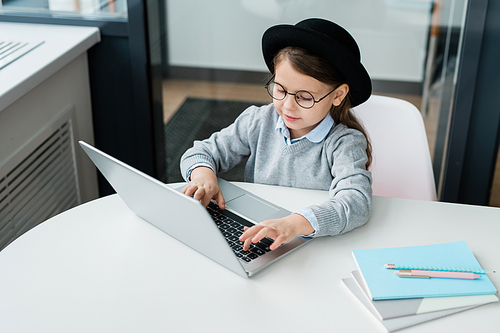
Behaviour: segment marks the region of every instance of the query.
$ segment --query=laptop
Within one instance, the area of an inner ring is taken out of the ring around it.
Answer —
[[[247,251],[243,251],[239,238],[244,226],[251,226],[264,220],[288,216],[291,212],[259,197],[231,183],[219,178],[219,185],[226,201],[226,210],[220,210],[214,201],[206,208],[198,201],[180,192],[183,186],[175,189],[153,178],[84,142],[79,140],[79,144],[125,203],[135,214],[174,238],[230,270],[244,277],[250,277],[312,239],[300,236],[274,250],[268,249],[273,240],[266,238],[253,246]]]

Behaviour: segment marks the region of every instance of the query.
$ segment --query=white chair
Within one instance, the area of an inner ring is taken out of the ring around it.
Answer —
[[[430,154],[426,133],[422,117],[418,109],[410,103],[400,99],[375,95],[372,95],[368,101],[354,108],[353,112],[365,128],[371,141],[373,160],[370,169],[373,179],[373,195],[424,200],[436,200],[436,192]]]

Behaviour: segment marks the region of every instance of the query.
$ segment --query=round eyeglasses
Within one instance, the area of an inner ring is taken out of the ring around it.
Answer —
[[[309,92],[302,90],[298,91],[294,93],[287,92],[284,87],[280,84],[274,81],[274,76],[265,86],[269,95],[274,99],[279,100],[284,100],[287,95],[292,95],[299,106],[305,109],[311,109],[315,104],[320,102],[334,91],[336,90],[336,88],[331,91],[327,94],[318,100],[315,100],[313,95]]]

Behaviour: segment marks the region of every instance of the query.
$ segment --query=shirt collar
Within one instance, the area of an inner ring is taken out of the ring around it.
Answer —
[[[329,112],[326,117],[312,130],[303,136],[299,138],[295,139],[290,139],[290,134],[289,130],[286,126],[281,116],[278,117],[278,119],[275,130],[279,130],[284,137],[287,144],[289,145],[305,138],[314,143],[318,143],[322,141],[328,134],[334,123],[334,122]]]

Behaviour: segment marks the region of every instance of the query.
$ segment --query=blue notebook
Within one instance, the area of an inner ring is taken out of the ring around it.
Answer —
[[[465,241],[422,246],[391,248],[353,250],[353,256],[371,300],[397,299],[429,297],[439,297],[494,294],[498,292],[486,274],[481,274],[480,278],[473,280],[432,278],[428,279],[410,278],[401,278],[396,275],[394,270],[384,268],[384,264],[390,264],[451,267],[477,269],[482,269]]]

